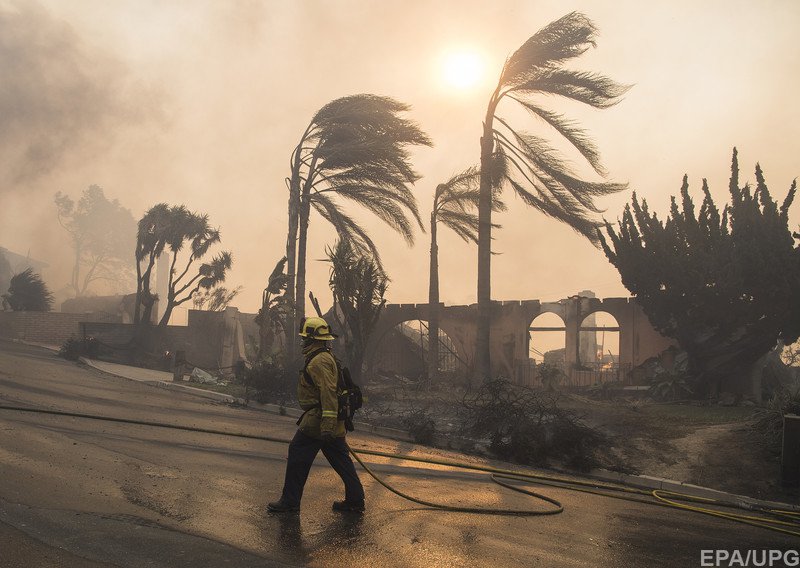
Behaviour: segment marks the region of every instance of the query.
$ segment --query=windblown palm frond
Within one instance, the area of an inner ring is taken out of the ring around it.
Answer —
[[[478,218],[477,211],[480,193],[479,188],[480,174],[477,168],[473,167],[453,176],[446,182],[437,186],[434,197],[434,202],[432,214],[433,222],[439,222],[449,228],[465,241],[477,242],[478,228]],[[506,205],[500,198],[498,193],[493,198],[492,211],[506,211]],[[500,228],[499,224],[493,227]]]
[[[335,228],[340,239],[349,242],[354,249],[360,253],[367,253],[373,257],[378,264],[382,268],[380,256],[374,243],[368,235],[353,218],[344,213],[333,200],[324,195],[318,193],[311,196],[311,204],[318,213]]]
[[[228,251],[223,251],[213,257],[211,261],[201,265],[199,269],[199,273],[201,277],[198,282],[197,288],[209,289],[225,280],[226,272],[232,267],[232,254]],[[180,303],[187,300],[183,299]]]
[[[528,39],[506,62],[501,77],[501,84],[511,86],[527,83],[538,74],[558,66],[565,61],[580,56],[591,46],[595,46],[595,38],[597,30],[592,21],[583,14],[572,12],[544,27]]]
[[[409,243],[413,244],[413,231],[406,212],[410,213],[418,226],[424,230],[415,197],[408,187],[420,178],[412,168],[407,147],[415,145],[432,145],[431,141],[415,123],[398,114],[408,110],[409,106],[388,97],[360,94],[335,100],[321,108],[314,117],[304,138],[295,150],[292,178],[300,182],[295,185],[305,198],[320,192],[335,193],[371,211],[400,233]]]
[[[485,380],[491,376],[490,349],[491,303],[491,198],[505,186],[510,186],[525,203],[548,216],[563,222],[599,247],[597,228],[602,224],[593,217],[600,211],[594,198],[623,190],[626,184],[585,181],[575,174],[563,156],[541,138],[518,131],[497,113],[500,103],[506,100],[519,104],[530,114],[569,142],[600,177],[606,175],[595,146],[584,131],[564,116],[542,106],[540,99],[555,96],[603,109],[615,105],[629,88],[602,75],[568,69],[563,66],[595,45],[596,27],[585,15],[572,12],[549,24],[533,35],[507,59],[487,108],[481,143],[481,171],[478,236],[478,315],[476,373]]]
[[[290,193],[287,250],[288,294],[295,299],[296,312],[293,320],[304,315],[305,297],[305,269],[308,223],[312,207],[337,230],[340,238],[352,239],[354,249],[368,253],[379,263],[379,256],[372,240],[353,218],[343,210],[335,196],[367,209],[401,235],[411,245],[414,240],[414,223],[424,231],[416,199],[409,187],[421,177],[412,167],[408,148],[417,145],[431,146],[432,142],[416,123],[401,115],[409,109],[408,105],[390,98],[368,94],[359,94],[334,100],[322,107],[314,116],[291,156],[291,175],[287,182]]]
[[[287,277],[285,273],[285,268],[287,259],[284,255],[276,264],[268,279],[267,287],[264,290],[262,296],[262,303],[267,296],[274,296],[280,293],[286,287]]]
[[[0,297],[2,304],[7,305],[12,311],[50,311],[54,300],[53,296],[39,274],[35,273],[31,267],[11,278],[8,291]]]
[[[285,271],[288,259],[284,256],[277,262],[268,279],[267,285],[262,293],[262,304],[254,320],[259,327],[259,356],[264,357],[270,354],[277,334],[286,331],[287,317],[290,313],[293,300],[287,296],[286,292],[288,281],[288,276]]]
[[[413,244],[414,236],[413,228],[403,208],[404,204],[412,213],[416,221],[421,225],[421,219],[415,202],[407,202],[406,196],[394,194],[384,187],[352,184],[341,184],[330,190],[343,198],[360,205],[371,212],[401,235],[409,245]]]
[[[596,229],[600,223],[594,220],[594,214],[601,212],[593,199],[623,190],[627,184],[586,181],[577,176],[563,156],[542,138],[515,130],[510,123],[494,112],[504,98],[517,103],[568,141],[600,176],[605,176],[606,172],[601,163],[598,150],[585,131],[562,115],[544,108],[537,99],[544,95],[555,95],[599,108],[614,106],[629,88],[601,75],[562,68],[563,64],[580,55],[595,44],[596,28],[586,16],[573,12],[550,24],[535,34],[508,59],[503,69],[497,89],[490,102],[492,117],[497,122],[490,127],[495,149],[495,158],[506,161],[506,174],[492,180],[492,187],[506,183],[529,205],[549,216],[564,222],[597,245]]]

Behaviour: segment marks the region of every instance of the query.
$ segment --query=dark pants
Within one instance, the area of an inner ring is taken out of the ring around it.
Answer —
[[[289,446],[288,457],[284,486],[281,501],[293,505],[299,505],[301,500],[303,491],[310,469],[317,454],[321,450],[330,464],[343,481],[345,486],[345,501],[352,503],[364,503],[364,492],[353,463],[349,455],[348,447],[343,436],[327,442],[311,437],[298,430]]]

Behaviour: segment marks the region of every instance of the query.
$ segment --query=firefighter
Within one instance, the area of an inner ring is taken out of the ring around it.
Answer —
[[[308,317],[302,322],[299,335],[303,338],[304,369],[300,374],[298,388],[298,401],[304,412],[298,423],[299,428],[289,446],[285,479],[281,499],[268,504],[268,511],[278,513],[299,511],[303,491],[312,463],[320,450],[343,481],[345,488],[345,499],[333,502],[333,509],[341,512],[364,512],[364,491],[349,454],[349,449],[345,439],[346,430],[344,420],[338,420],[338,367],[329,347],[336,337],[325,320],[319,317]]]

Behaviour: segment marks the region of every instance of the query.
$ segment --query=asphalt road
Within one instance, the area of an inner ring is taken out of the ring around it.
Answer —
[[[0,567],[82,567],[351,566],[486,566],[601,567],[699,566],[702,549],[799,549],[800,539],[701,515],[550,488],[541,490],[564,503],[564,514],[542,517],[504,517],[436,512],[394,496],[360,471],[367,494],[367,513],[362,517],[344,516],[330,510],[330,503],[342,495],[341,483],[321,456],[310,476],[300,515],[265,514],[266,503],[280,494],[287,446],[278,443],[68,417],[0,411]],[[295,429],[293,419],[233,407],[115,377],[59,359],[46,350],[0,341],[0,403],[289,438]],[[543,505],[489,482],[486,475],[423,468],[396,460],[381,460],[375,467],[399,488],[425,499],[469,505],[529,508]],[[351,445],[404,453],[426,450],[357,433],[349,438]]]

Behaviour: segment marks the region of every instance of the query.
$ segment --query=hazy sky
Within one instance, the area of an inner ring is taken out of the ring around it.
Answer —
[[[754,1],[716,0],[535,2],[531,1],[431,1],[305,0],[281,1],[52,0],[0,2],[0,246],[50,263],[43,276],[54,290],[69,281],[70,255],[64,231],[57,225],[53,194],[59,190],[75,196],[95,183],[139,216],[159,200],[209,214],[235,260],[228,284],[245,286],[237,304],[243,311],[256,311],[267,276],[285,249],[288,159],[315,110],[335,97],[366,92],[392,96],[413,106],[410,115],[432,138],[436,146],[414,152],[415,166],[423,176],[415,188],[423,219],[428,219],[435,185],[478,161],[481,120],[504,59],[538,29],[573,9],[584,12],[601,29],[597,47],[574,62],[573,67],[603,73],[633,87],[619,105],[603,112],[553,101],[551,107],[579,120],[594,136],[612,180],[626,181],[664,217],[669,195],[677,193],[684,172],[697,196],[704,176],[718,201],[726,200],[731,150],[737,145],[744,179],[752,180],[754,163],[760,160],[773,195],[781,200],[800,169],[800,110],[798,91],[800,2],[793,0]],[[496,219],[503,225],[494,242],[492,298],[554,300],[590,288],[601,297],[627,295],[616,272],[600,251],[565,227],[528,208],[506,192],[510,210]],[[364,211],[356,213],[382,252],[391,281],[388,295],[391,302],[427,301],[429,236],[420,232],[413,249]],[[441,298],[448,303],[473,303],[476,297],[476,248],[441,230]],[[460,49],[483,54],[486,76],[473,88],[456,90],[443,82],[442,55]],[[334,235],[319,217],[312,217],[308,287],[329,304],[327,265],[317,261]],[[603,200],[607,218],[616,219],[631,191]],[[542,126],[520,116],[517,127],[549,135]],[[800,218],[794,205],[793,224]]]

